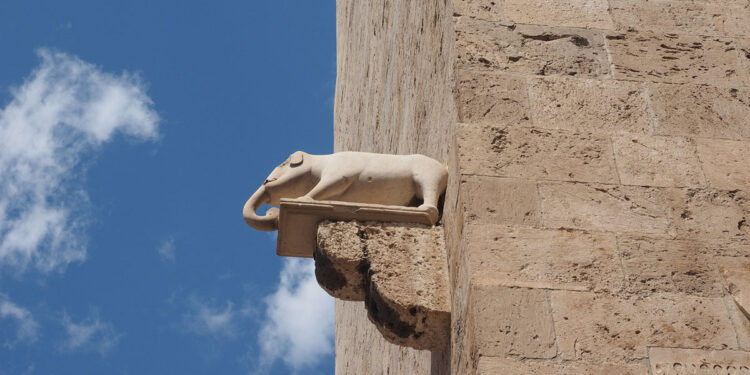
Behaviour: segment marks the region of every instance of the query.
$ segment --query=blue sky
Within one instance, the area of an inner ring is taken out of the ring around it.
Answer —
[[[335,77],[335,1],[107,1],[7,0],[0,2],[0,286],[0,374],[288,374],[328,374],[333,372],[333,303],[311,279],[311,262],[279,259],[275,254],[275,237],[248,228],[240,216],[243,203],[273,168],[296,149],[319,154],[332,152],[332,118]]]

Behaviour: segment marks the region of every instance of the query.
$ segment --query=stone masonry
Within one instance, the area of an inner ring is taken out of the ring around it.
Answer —
[[[408,349],[387,343],[365,316],[363,303],[337,301],[336,368],[337,374],[677,374],[710,369],[723,374],[750,373],[750,322],[735,302],[738,286],[723,277],[750,268],[750,0],[375,0],[369,1],[337,0],[338,74],[335,105],[335,150],[425,154],[449,164],[450,176],[443,217],[451,297],[451,350],[438,353]]]

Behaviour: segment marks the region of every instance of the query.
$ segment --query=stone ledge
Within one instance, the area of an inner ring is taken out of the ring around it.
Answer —
[[[318,283],[332,296],[345,300],[364,301],[370,319],[389,342],[422,350],[444,351],[449,347],[450,333],[450,302],[444,241],[443,228],[411,223],[397,223],[342,221],[334,222],[324,221],[317,227],[317,247],[314,254]]]

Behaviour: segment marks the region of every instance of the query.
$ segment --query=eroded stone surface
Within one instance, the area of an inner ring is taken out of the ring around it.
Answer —
[[[713,237],[740,238],[747,235],[750,230],[746,219],[750,217],[750,207],[746,193],[742,191],[728,191],[708,189],[667,189],[672,208],[671,214],[679,236],[686,238],[700,238]]]
[[[461,187],[463,196],[462,202],[464,211],[461,217],[472,222],[494,224],[514,224],[534,226],[539,223],[538,206],[538,195],[536,189],[536,184],[524,180],[481,176],[464,176]]]
[[[676,187],[698,187],[706,185],[697,154],[695,145],[690,139],[678,137],[660,137],[638,136],[631,136],[613,137],[613,145],[621,183],[626,185]]]
[[[700,139],[698,142],[698,149],[705,173],[712,187],[720,189],[725,189],[729,190],[740,189],[747,190],[750,186],[750,160],[748,157],[750,154],[750,142],[707,139]]]
[[[731,87],[724,88],[705,85],[686,85],[656,84],[649,86],[649,95],[656,121],[656,134],[666,135],[691,136],[714,138],[743,139],[750,138],[750,90],[745,88]]]
[[[475,285],[501,285],[515,287],[579,290],[591,290],[617,292],[622,288],[624,279],[617,251],[615,236],[611,234],[556,229],[548,230],[517,226],[487,225],[472,225],[466,228],[464,235],[464,251],[468,257]]]
[[[588,230],[599,230],[617,232],[628,232],[665,234],[673,231],[673,225],[668,217],[670,210],[665,193],[662,189],[611,185],[595,185],[568,183],[541,183],[539,187],[541,203],[542,224],[547,228],[574,228]]]
[[[459,71],[457,76],[459,121],[466,123],[475,123],[499,126],[507,125],[514,126],[522,126],[530,122],[530,118],[525,78],[507,74],[496,74],[484,72],[477,72]]]
[[[717,349],[737,348],[737,340],[722,299],[698,297],[679,294],[658,294],[645,297],[616,297],[585,292],[551,291],[550,296],[559,348],[562,358],[571,360],[580,359],[596,362],[600,361],[618,363],[646,358],[648,346],[683,347],[701,347]]]
[[[564,129],[573,131],[604,134],[632,133],[649,134],[652,130],[643,89],[639,84],[623,81],[549,77],[529,79],[529,97],[534,126],[542,128]]]
[[[614,69],[614,79],[661,82],[682,83],[699,83],[725,85],[737,85],[738,81],[747,83],[746,75],[742,72],[736,47],[732,40],[714,37],[651,33],[652,32],[611,34],[606,37]]]
[[[550,28],[528,25],[511,25],[507,26],[478,20],[461,18],[456,25],[457,39],[456,45],[457,57],[457,67],[499,71],[505,71],[546,75],[572,75],[588,77],[601,77],[609,74],[609,65],[602,35],[597,31],[569,28]]]
[[[590,0],[586,1],[572,0],[505,0],[505,13],[510,21],[522,24],[530,24],[554,26],[563,26],[608,29],[612,29],[614,25],[608,11],[609,5],[606,0]]]
[[[651,367],[651,373],[655,375],[708,374],[750,374],[750,352],[746,352],[730,350],[709,350],[670,348],[655,348],[649,348],[649,360]]]
[[[499,0],[452,0],[453,16],[463,16],[480,19],[491,21],[501,21],[504,19],[503,14],[503,2]]]
[[[621,364],[601,364],[580,362],[560,361],[554,362],[526,361],[509,358],[483,356],[479,358],[477,373],[479,375],[516,374],[557,375],[563,374],[568,375],[648,375],[648,367],[646,363]]]
[[[562,180],[604,182],[617,182],[617,177],[610,140],[606,137],[587,133],[577,133],[558,130],[549,130],[529,128],[502,128],[483,126],[459,125],[457,132],[459,143],[459,162],[466,173],[547,180]]]
[[[723,257],[718,260],[720,270],[727,290],[731,295],[736,305],[745,316],[745,318],[750,319],[750,261],[746,258],[739,259],[737,258]]]

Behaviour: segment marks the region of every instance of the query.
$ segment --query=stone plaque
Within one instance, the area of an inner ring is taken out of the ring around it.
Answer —
[[[750,352],[723,350],[710,350],[663,348],[649,348],[649,357],[651,368],[651,374],[658,375],[750,375]]]

